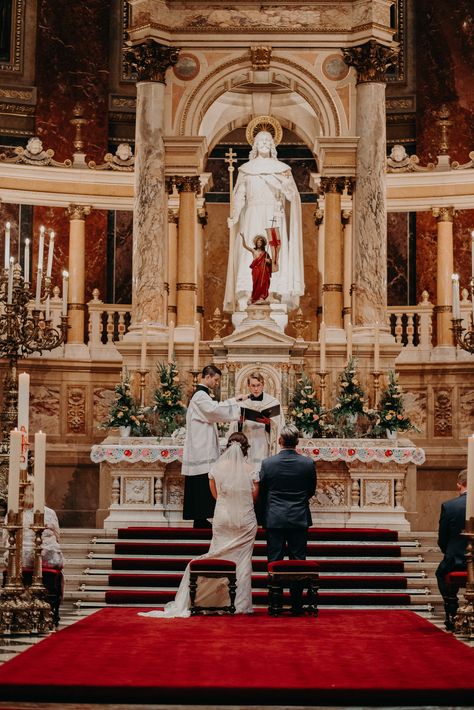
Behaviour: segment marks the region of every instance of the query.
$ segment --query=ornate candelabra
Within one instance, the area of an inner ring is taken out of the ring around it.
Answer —
[[[455,619],[455,633],[470,639],[474,639],[474,518],[472,517],[466,521],[466,529],[463,535],[467,537],[466,561],[467,565],[467,581],[465,595],[465,602],[458,610]]]
[[[473,310],[471,323],[471,327],[467,329],[464,329],[463,324],[463,319],[459,317],[454,317],[452,320],[452,330],[454,337],[455,344],[464,350],[470,353],[474,353],[474,310]],[[470,281],[471,303],[473,303],[474,297],[474,277]],[[455,311],[455,315],[459,316],[459,302],[458,307]],[[467,292],[462,291],[467,294]]]
[[[381,373],[378,371],[373,371],[372,374],[374,385],[374,399],[373,406],[376,408],[378,404],[379,400],[380,384],[380,377]]]
[[[151,371],[148,369],[139,369],[137,371],[140,377],[139,390],[140,388],[140,407],[144,409],[145,403],[145,397],[146,379],[146,375]]]

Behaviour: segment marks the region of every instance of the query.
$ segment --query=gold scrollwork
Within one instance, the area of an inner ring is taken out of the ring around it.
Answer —
[[[256,134],[261,131],[268,131],[272,136],[276,147],[282,141],[283,131],[281,125],[278,120],[271,116],[267,115],[261,115],[251,120],[248,125],[246,131],[246,139],[249,144],[252,145]]]

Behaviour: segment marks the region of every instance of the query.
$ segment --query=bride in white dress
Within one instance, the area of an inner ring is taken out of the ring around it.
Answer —
[[[258,474],[247,460],[246,456],[249,446],[247,438],[244,434],[236,432],[229,437],[226,450],[212,467],[209,475],[211,492],[217,501],[213,520],[213,533],[209,551],[197,559],[215,558],[230,560],[236,563],[237,590],[235,604],[237,614],[252,613],[252,592],[251,588],[252,556],[257,528],[254,506],[258,493]],[[188,563],[174,600],[165,605],[163,610],[138,613],[142,616],[167,618],[190,616],[190,603],[189,582],[190,572]],[[195,604],[202,606],[222,606],[228,604],[228,587],[226,579],[199,578],[197,594]]]

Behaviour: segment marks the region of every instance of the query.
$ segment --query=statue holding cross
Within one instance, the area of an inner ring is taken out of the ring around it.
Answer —
[[[231,211],[229,219],[229,253],[224,308],[228,312],[245,311],[248,303],[255,302],[254,278],[256,239],[264,240],[270,246],[272,267],[268,275],[268,261],[266,261],[265,281],[269,275],[268,294],[271,300],[277,300],[291,309],[299,306],[299,299],[304,293],[303,248],[301,206],[300,196],[289,166],[278,160],[275,146],[281,140],[282,132],[280,124],[271,117],[257,117],[247,126],[247,138],[252,145],[249,160],[238,168],[238,176],[231,198]],[[262,258],[262,275],[264,262]]]

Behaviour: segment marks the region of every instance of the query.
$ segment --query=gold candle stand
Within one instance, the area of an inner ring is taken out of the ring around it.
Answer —
[[[455,633],[471,640],[474,640],[474,517],[471,517],[466,523],[466,530],[461,534],[467,537],[466,561],[467,567],[467,580],[465,594],[464,592],[465,601],[464,605],[459,607],[455,619]]]
[[[378,405],[379,400],[380,382],[380,378],[381,372],[379,371],[373,371],[372,374],[374,383],[373,387],[374,391],[374,407],[375,409]]]
[[[139,386],[140,390],[140,406],[142,409],[145,405],[145,396],[146,376],[150,370],[148,369],[138,369],[137,371],[140,376],[140,382]]]
[[[323,371],[325,372],[319,372],[318,374],[320,381],[320,398],[321,406],[324,408],[326,405],[326,390],[327,386],[326,382],[327,372]]]

